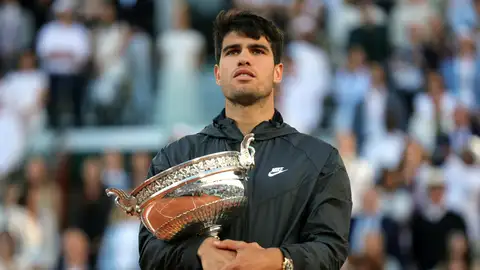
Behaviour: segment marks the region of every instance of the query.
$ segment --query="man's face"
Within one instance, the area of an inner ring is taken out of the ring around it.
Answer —
[[[433,203],[437,205],[441,204],[442,201],[444,196],[444,187],[442,186],[437,186],[430,188],[430,198]]]
[[[222,46],[221,57],[218,65],[215,66],[214,70],[216,82],[222,89],[222,91],[226,98],[233,103],[245,106],[250,106],[271,95],[275,84],[280,83],[282,79],[283,69],[283,64],[275,65],[273,53],[271,46],[265,37],[255,40],[244,36],[234,32],[225,35]]]

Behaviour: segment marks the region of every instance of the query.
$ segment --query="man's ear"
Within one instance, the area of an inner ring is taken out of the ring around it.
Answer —
[[[219,85],[220,85],[220,68],[217,63],[214,67],[214,75],[216,80],[216,84]]]
[[[283,70],[284,68],[283,63],[278,63],[280,64],[275,65],[274,70],[274,77],[273,79],[275,84],[281,83],[283,76]]]

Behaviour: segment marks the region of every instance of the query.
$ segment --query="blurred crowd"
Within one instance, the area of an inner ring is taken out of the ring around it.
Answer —
[[[213,78],[214,54],[211,27],[218,10],[235,7],[252,9],[274,20],[286,33],[284,80],[276,89],[277,107],[287,122],[302,132],[327,139],[339,149],[351,179],[353,206],[350,241],[351,254],[343,269],[443,269],[447,270],[479,269],[480,247],[480,52],[480,0],[210,0],[206,1],[64,0],[1,0],[0,5],[0,182],[2,201],[0,205],[0,269],[137,269],[137,237],[139,221],[123,214],[104,193],[106,186],[129,190],[144,181],[152,155],[157,151],[123,153],[114,149],[101,149],[74,162],[71,153],[56,148],[45,156],[30,152],[30,146],[43,131],[54,131],[60,139],[64,130],[89,128],[99,130],[110,127],[141,126],[160,126],[172,132],[172,140],[186,133],[177,133],[179,124],[190,127],[207,124],[221,106],[223,98]]]

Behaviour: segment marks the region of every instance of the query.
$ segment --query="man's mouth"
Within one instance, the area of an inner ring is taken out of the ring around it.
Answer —
[[[234,75],[234,78],[241,77],[249,77],[253,78],[255,77],[254,73],[247,69],[241,69],[237,71],[236,71]]]

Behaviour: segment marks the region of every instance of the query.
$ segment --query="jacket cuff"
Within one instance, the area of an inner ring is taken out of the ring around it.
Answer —
[[[294,269],[304,269],[305,267],[304,258],[302,254],[295,253],[295,252],[293,249],[291,253],[289,250],[289,248],[285,247],[281,247],[279,248],[283,254],[285,258],[291,259],[293,261]]]

